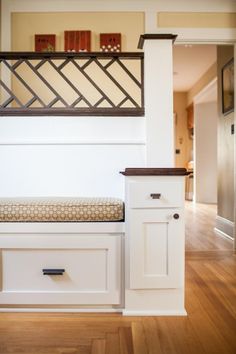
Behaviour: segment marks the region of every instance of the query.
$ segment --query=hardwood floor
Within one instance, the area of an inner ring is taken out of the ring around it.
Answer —
[[[186,206],[186,306],[188,317],[123,317],[119,314],[81,314],[17,313],[0,313],[0,354],[6,354],[13,353],[38,354],[145,354],[236,354],[236,256],[233,252],[232,242],[214,234],[213,230],[215,213],[215,207],[203,205],[194,207],[189,202]]]
[[[215,224],[215,220],[217,209],[216,205],[204,204],[194,204],[191,202],[186,202],[185,204],[186,234],[186,251],[200,251],[223,250],[232,250],[232,242],[227,239],[223,237],[219,237],[214,231]]]

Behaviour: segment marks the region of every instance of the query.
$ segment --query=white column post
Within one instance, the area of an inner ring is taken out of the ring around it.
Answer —
[[[139,48],[144,48],[145,55],[144,62],[145,115],[146,121],[146,159],[147,167],[174,167],[174,143],[173,108],[173,67],[172,46],[176,36],[171,34],[145,34],[140,36]]]

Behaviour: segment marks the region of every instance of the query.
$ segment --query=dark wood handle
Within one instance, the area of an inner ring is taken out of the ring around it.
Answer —
[[[178,213],[176,213],[173,215],[174,219],[179,219],[179,217],[180,217]]]
[[[63,275],[63,274],[65,271],[65,269],[42,269],[43,273],[43,275]]]
[[[152,197],[150,198],[155,199],[160,199],[161,197],[161,193],[153,193],[149,195]]]

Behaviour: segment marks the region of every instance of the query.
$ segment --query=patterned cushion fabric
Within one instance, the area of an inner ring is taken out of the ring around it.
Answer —
[[[0,199],[0,222],[94,222],[98,221],[102,222],[109,221],[122,221],[124,218],[124,206],[122,200],[114,198],[14,198],[16,199],[9,198]]]

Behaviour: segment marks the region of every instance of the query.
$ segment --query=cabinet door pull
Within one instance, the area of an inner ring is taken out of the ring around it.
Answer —
[[[63,274],[65,271],[65,269],[42,269],[43,273],[43,275],[63,275]]]
[[[150,195],[152,199],[160,199],[161,197],[161,193],[151,193]]]
[[[180,217],[178,213],[176,213],[173,215],[174,219],[179,219],[179,217]]]

